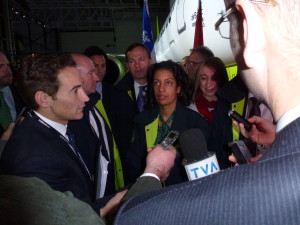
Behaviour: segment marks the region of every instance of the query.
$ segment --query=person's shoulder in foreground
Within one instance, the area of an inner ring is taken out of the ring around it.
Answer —
[[[296,143],[292,143],[283,150],[281,142],[286,138],[287,132],[292,132],[297,130],[300,125],[300,120],[298,120],[296,125],[288,126],[286,132],[277,136],[278,141],[273,146],[259,162],[228,169],[202,179],[168,187],[154,192],[150,192],[131,199],[123,205],[119,211],[114,224],[179,224],[255,224],[300,224],[300,217],[298,213],[300,209],[300,200],[297,196],[300,176],[297,172],[300,168],[299,164],[300,156],[300,152],[291,148]]]
[[[59,192],[54,190],[42,180],[35,178],[27,178],[4,175],[0,175],[0,224],[19,225],[17,224],[30,225],[34,224],[41,225],[61,225],[74,225],[89,224],[94,225],[99,224],[105,224],[104,220],[99,217],[89,205],[75,198],[71,192]]]

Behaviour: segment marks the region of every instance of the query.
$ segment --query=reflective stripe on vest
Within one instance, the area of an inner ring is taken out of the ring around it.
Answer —
[[[237,102],[231,104],[231,108],[233,109],[241,115],[243,115],[244,108],[245,104],[245,98],[243,98],[243,99]],[[232,126],[232,130],[233,138],[234,142],[235,140],[239,140],[240,133],[239,131],[233,123]]]
[[[153,122],[145,126],[146,143],[148,149],[149,148],[153,148],[155,145],[156,140],[158,131],[158,126],[159,118],[157,117]]]
[[[121,161],[117,145],[114,138],[112,134],[113,142],[113,148],[114,162],[115,180],[115,189],[117,190],[123,187],[124,187],[124,179],[123,174]],[[98,101],[95,106],[101,114],[105,120],[111,131],[111,126],[105,110],[105,109],[101,100],[98,100]]]

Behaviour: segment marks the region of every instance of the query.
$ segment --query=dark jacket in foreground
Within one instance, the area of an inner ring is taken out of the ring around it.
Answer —
[[[90,178],[66,141],[62,139],[57,131],[42,124],[37,119],[27,115],[23,121],[15,130],[13,134],[7,143],[0,160],[0,173],[3,174],[20,176],[25,177],[37,177],[46,182],[55,190],[63,192],[71,191],[75,197],[89,204],[97,213],[104,203],[100,202],[94,202],[95,195],[94,192],[94,185]]]
[[[127,202],[120,210],[114,223],[119,225],[126,224],[134,225],[141,224],[145,225],[150,224],[162,225],[169,224],[175,225],[214,224],[242,225],[265,224],[276,224],[282,225],[291,224],[296,225],[300,224],[300,143],[299,139],[300,127],[300,117],[278,133],[275,142],[264,156],[259,162],[230,168],[210,176],[198,180],[176,185],[134,198]]]

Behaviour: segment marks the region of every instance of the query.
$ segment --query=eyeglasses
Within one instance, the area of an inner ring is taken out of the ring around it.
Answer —
[[[225,12],[222,11],[221,13],[221,17],[215,24],[215,30],[217,30],[222,38],[226,39],[230,39],[229,36],[228,34],[228,36],[222,35],[221,28],[220,30],[220,25],[224,22],[228,22],[228,18],[226,18],[237,10],[234,4],[232,7],[231,7]]]
[[[223,35],[221,31],[220,27],[223,22],[228,22],[228,16],[235,12],[237,9],[234,3],[233,6],[232,6],[227,10],[225,12],[221,11],[221,17],[215,24],[215,30],[217,30],[222,38],[226,39],[230,39],[229,34],[227,35]],[[257,4],[261,4],[269,6],[273,6],[273,7],[277,5],[276,1],[274,0],[248,0],[252,3]]]
[[[186,67],[193,66],[191,67],[196,67],[194,66],[202,63],[204,63],[202,61],[198,62],[189,61],[186,63]]]

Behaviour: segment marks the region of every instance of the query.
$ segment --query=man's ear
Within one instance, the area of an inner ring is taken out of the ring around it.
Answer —
[[[236,6],[238,10],[241,14],[243,18],[243,22],[244,38],[243,36],[245,46],[244,53],[243,53],[245,64],[250,68],[260,65],[263,61],[262,57],[264,56],[264,52],[266,45],[266,39],[262,23],[262,19],[249,0],[236,0]]]
[[[35,94],[35,100],[40,107],[45,108],[49,107],[51,99],[51,96],[50,96],[46,93],[42,91],[37,91]]]

